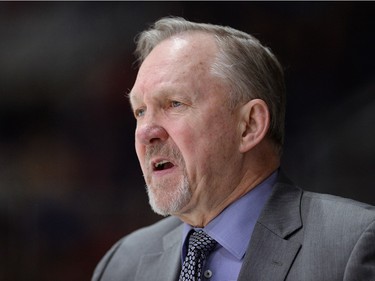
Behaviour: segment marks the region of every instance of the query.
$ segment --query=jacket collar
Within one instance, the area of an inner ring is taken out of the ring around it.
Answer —
[[[301,212],[300,211],[302,195],[303,191],[294,185],[280,172],[278,182],[275,186],[272,194],[265,206],[255,227],[239,276],[239,281],[252,281],[269,280],[278,281],[285,280],[287,274],[293,262],[301,247],[300,229],[302,228]]]
[[[160,281],[173,281],[177,280],[181,269],[181,259],[180,254],[182,242],[182,224],[181,224],[175,228],[163,237],[163,251],[153,253],[145,255],[141,259],[140,266],[138,267],[136,275],[134,280],[141,281],[147,281],[151,280]]]

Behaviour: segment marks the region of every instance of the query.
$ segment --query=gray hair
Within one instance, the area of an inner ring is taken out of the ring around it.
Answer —
[[[167,17],[159,20],[149,29],[140,33],[136,39],[136,54],[138,63],[141,64],[154,47],[164,40],[182,33],[201,32],[212,34],[216,41],[219,51],[216,60],[212,67],[212,73],[227,82],[231,90],[230,104],[233,108],[241,102],[246,102],[252,99],[258,98],[264,100],[268,107],[270,112],[270,127],[267,135],[275,142],[280,152],[284,141],[284,128],[286,99],[283,69],[275,56],[270,49],[264,46],[253,36],[244,32],[229,27],[210,24],[190,22],[182,18],[174,17]]]

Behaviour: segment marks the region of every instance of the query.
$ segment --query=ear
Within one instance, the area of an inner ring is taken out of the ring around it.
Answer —
[[[242,154],[250,150],[254,147],[260,142],[264,139],[268,131],[270,124],[270,116],[268,107],[264,101],[260,99],[253,99],[247,103],[242,106],[240,110],[241,118],[240,125],[241,141],[239,149]]]

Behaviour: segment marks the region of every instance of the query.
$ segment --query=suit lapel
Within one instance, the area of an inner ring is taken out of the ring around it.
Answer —
[[[179,274],[181,269],[181,256],[182,234],[182,229],[181,225],[172,231],[167,234],[163,239],[163,251],[145,255],[141,259],[140,266],[138,267],[136,275],[135,280],[140,281],[173,281],[177,280]]]
[[[287,183],[282,182],[284,179],[283,174],[279,179],[279,183],[275,186],[274,191],[266,204],[254,229],[250,243],[246,253],[239,277],[238,281],[256,281],[269,280],[278,281],[285,280],[287,274],[301,246],[300,241],[300,230],[302,226],[300,214],[300,206],[302,190]]]

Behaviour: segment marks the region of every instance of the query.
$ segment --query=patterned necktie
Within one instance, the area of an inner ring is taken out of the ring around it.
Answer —
[[[182,266],[182,269],[180,274],[179,281],[201,281],[203,262],[215,246],[217,242],[201,230],[193,232],[190,236],[189,243],[188,252],[186,256],[185,260]]]

